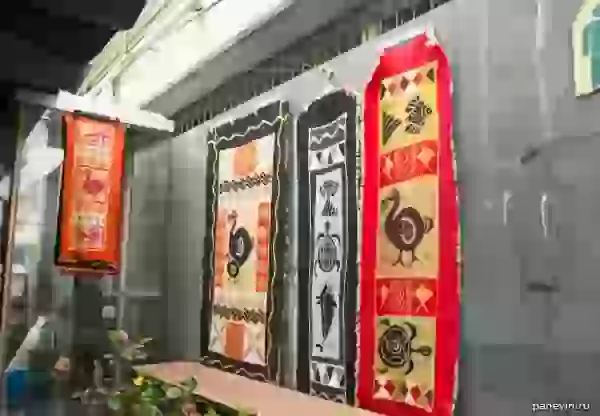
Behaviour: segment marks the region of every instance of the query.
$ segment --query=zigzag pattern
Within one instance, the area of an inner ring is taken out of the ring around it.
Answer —
[[[271,183],[273,178],[272,174],[262,173],[253,175],[237,180],[228,181],[224,181],[220,186],[220,194],[231,192],[237,192],[241,190],[248,189],[255,187],[261,186],[265,186]]]
[[[327,124],[314,128],[310,128],[309,131],[311,138],[313,142],[318,144],[322,143],[326,139],[330,139],[334,138],[337,134],[339,130],[345,131],[346,129],[347,113],[344,113],[335,120]],[[317,133],[321,130],[325,130],[330,127],[335,124],[335,129],[331,132],[326,132],[321,134]]]
[[[214,305],[213,310],[214,314],[221,317],[226,319],[240,321],[244,321],[252,323],[265,323],[266,319],[265,312],[258,309],[251,309],[243,308],[245,309],[234,308],[222,305]]]

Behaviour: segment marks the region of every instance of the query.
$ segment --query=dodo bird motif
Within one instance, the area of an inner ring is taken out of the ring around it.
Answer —
[[[99,194],[105,189],[105,185],[104,181],[99,180],[92,177],[93,173],[91,169],[86,169],[84,175],[85,175],[83,185],[84,190],[89,194],[95,197]]]
[[[248,260],[254,245],[253,240],[247,230],[243,227],[237,227],[237,221],[238,215],[237,211],[232,211],[228,216],[228,220],[231,224],[231,227],[229,237],[229,256],[230,260],[227,266],[227,271],[231,278],[235,278],[239,275],[240,267]]]
[[[434,221],[431,217],[422,216],[416,208],[409,206],[401,208],[401,196],[399,190],[394,188],[386,199],[382,201],[382,209],[385,210],[391,201],[392,207],[386,216],[384,223],[384,231],[387,238],[395,248],[399,250],[398,257],[393,266],[400,264],[405,267],[411,267],[414,262],[418,260],[415,252],[425,235],[433,229],[434,225]],[[407,260],[404,256],[405,253],[410,253],[410,256]]]

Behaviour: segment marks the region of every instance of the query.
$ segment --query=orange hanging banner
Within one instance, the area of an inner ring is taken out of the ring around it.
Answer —
[[[56,265],[68,272],[96,272],[104,274],[117,274],[120,266],[121,214],[124,141],[125,137],[124,126],[119,122],[100,121],[68,113],[63,116],[66,134],[65,148],[56,249]]]

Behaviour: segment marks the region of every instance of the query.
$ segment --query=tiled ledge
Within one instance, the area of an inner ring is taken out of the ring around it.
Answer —
[[[193,362],[170,362],[158,364],[135,367],[139,374],[157,379],[169,384],[177,384],[190,377],[195,377],[199,383],[195,393],[205,399],[235,409],[243,409],[261,416],[303,416],[312,415],[351,416],[364,416],[375,415],[375,413],[309,396],[295,391],[248,379],[244,377],[228,373]]]

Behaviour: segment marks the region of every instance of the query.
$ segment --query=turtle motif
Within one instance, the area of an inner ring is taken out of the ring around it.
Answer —
[[[338,257],[338,249],[341,242],[339,235],[330,233],[331,225],[330,221],[325,221],[324,225],[325,229],[323,233],[319,233],[316,240],[316,254],[315,265],[322,271],[326,273],[333,271],[334,267],[338,272],[340,269],[341,263]]]
[[[432,347],[424,345],[415,349],[412,344],[417,336],[417,328],[413,323],[405,322],[400,325],[390,325],[387,319],[382,322],[387,328],[379,339],[378,346],[378,353],[383,363],[389,368],[404,369],[405,376],[409,374],[414,370],[414,364],[412,356],[415,353],[428,357],[432,355]]]

